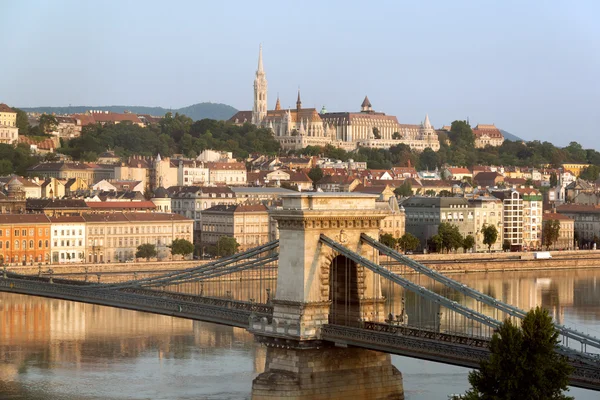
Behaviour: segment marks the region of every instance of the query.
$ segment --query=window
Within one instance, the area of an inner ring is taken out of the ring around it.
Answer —
[[[26,250],[27,248],[27,241],[25,240],[22,241],[23,250]]]
[[[48,248],[49,246],[49,242],[47,239],[45,242],[45,248]]]
[[[6,249],[10,249],[10,242],[8,241],[6,241]]]
[[[34,249],[34,242],[35,241],[31,240],[29,242],[29,247],[30,249]]]
[[[25,236],[27,235],[27,231],[26,229],[22,229],[21,234],[23,235],[21,236]]]
[[[20,241],[16,240],[14,242],[14,247],[15,249],[19,249],[19,242]]]
[[[29,234],[30,236],[34,236],[34,229],[29,229]]]
[[[19,230],[15,230],[14,232],[14,236],[19,236]]]

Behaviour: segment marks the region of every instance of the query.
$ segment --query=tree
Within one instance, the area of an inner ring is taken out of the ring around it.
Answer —
[[[137,247],[136,255],[135,253],[136,258],[145,258],[148,262],[150,258],[158,256],[157,255],[157,251],[155,245],[150,243],[145,243],[147,244],[142,244]]]
[[[394,132],[392,135],[392,139],[397,140],[401,139],[401,136],[399,132]]]
[[[323,171],[320,167],[316,166],[312,168],[311,168],[308,174],[309,177],[312,181],[315,184],[323,178]]]
[[[13,166],[10,160],[5,159],[1,159],[0,162],[0,176],[4,176],[12,174],[14,170]]]
[[[399,240],[398,238],[398,243],[402,250],[406,252],[415,250],[419,247],[420,243],[420,241],[417,237],[412,234],[408,232],[406,232]]]
[[[483,239],[483,243],[488,246],[488,251],[491,252],[491,247],[496,243],[498,236],[498,231],[495,225],[489,225],[485,224],[482,228]]]
[[[22,135],[27,135],[29,132],[30,126],[26,112],[22,110],[15,108],[12,109],[17,112],[16,121],[16,126],[19,130],[19,134]]]
[[[556,352],[556,347],[560,342],[558,332],[546,310],[536,306],[536,309],[529,311],[521,323],[520,328],[507,319],[494,334],[490,343],[490,357],[480,363],[480,370],[469,372],[469,381],[472,387],[466,394],[466,399],[552,399],[563,400],[572,399],[563,393],[568,390],[568,379],[572,369],[565,358]]]
[[[179,255],[186,256],[193,253],[194,249],[194,245],[190,241],[183,239],[174,239],[169,247],[170,247],[172,255]]]
[[[504,239],[502,247],[503,251],[508,251],[512,248],[511,243],[508,239]]]
[[[472,235],[468,235],[464,238],[463,243],[463,248],[465,249],[465,253],[466,252],[474,247],[475,243],[475,239]]]
[[[455,195],[452,192],[445,189],[443,190],[441,190],[438,194],[439,197],[452,197]]]
[[[455,250],[463,246],[463,237],[459,230],[458,226],[450,223],[441,223],[438,227],[438,234],[441,239],[442,248],[449,252],[451,250]]]
[[[433,243],[434,247],[436,252],[440,252],[443,251],[443,242],[442,237],[438,234],[434,234],[430,239],[430,243]]]
[[[238,241],[233,237],[223,236],[218,239],[217,244],[213,250],[217,250],[213,253],[220,257],[230,256],[234,254],[238,251],[239,245]]]
[[[547,220],[543,225],[542,237],[543,243],[546,246],[547,250],[553,245],[555,244],[559,237],[560,233],[560,220]]]
[[[587,167],[581,172],[581,173],[579,177],[580,178],[587,181],[591,181],[593,182],[597,180],[600,174],[600,167],[595,165],[591,165]]]
[[[412,188],[412,186],[409,180],[405,180],[403,183],[394,190],[394,194],[397,196],[404,197],[408,197],[413,195]]]
[[[397,242],[393,235],[392,235],[388,233],[380,235],[380,236],[379,242],[392,249],[395,249]]]
[[[381,139],[381,135],[378,128],[377,127],[373,127],[372,132],[373,130],[373,135],[375,139]]]
[[[558,184],[558,178],[556,173],[554,172],[552,172],[550,176],[550,186],[552,187],[556,187]]]
[[[41,132],[41,133],[45,134],[49,134],[54,131],[58,128],[58,122],[54,115],[48,114],[42,114],[39,119],[38,125]]]
[[[474,144],[475,138],[471,128],[469,124],[465,121],[456,120],[452,122],[450,131],[448,135],[452,144],[455,148],[474,149]]]

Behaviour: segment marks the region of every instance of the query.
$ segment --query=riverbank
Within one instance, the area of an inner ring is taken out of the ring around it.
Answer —
[[[551,259],[534,259],[533,252],[499,253],[440,254],[410,255],[410,258],[438,271],[448,273],[487,272],[550,270],[600,268],[600,251],[588,250],[578,250],[576,251],[551,251]]]

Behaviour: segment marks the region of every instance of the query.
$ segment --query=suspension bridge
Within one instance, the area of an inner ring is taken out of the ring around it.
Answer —
[[[57,278],[41,275],[20,275],[4,270],[0,282],[0,291],[62,299],[167,315],[227,325],[247,329],[255,335],[257,341],[267,346],[267,368],[253,382],[253,399],[286,398],[316,398],[318,394],[343,396],[344,390],[359,399],[362,390],[366,398],[403,398],[401,374],[391,365],[389,353],[477,369],[481,360],[489,356],[488,346],[492,335],[505,318],[518,322],[525,317],[526,311],[462,284],[378,242],[380,220],[386,216],[375,204],[375,196],[340,193],[326,194],[295,194],[285,198],[282,207],[271,212],[279,224],[280,239],[252,249],[193,268],[113,283],[94,283],[80,277]],[[570,379],[571,385],[600,391],[600,339],[560,324],[555,324],[561,338],[556,350],[568,359],[574,369]]]

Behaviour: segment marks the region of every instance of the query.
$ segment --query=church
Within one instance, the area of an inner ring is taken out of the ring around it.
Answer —
[[[275,138],[284,150],[297,150],[309,146],[324,146],[328,144],[351,151],[359,147],[380,148],[388,148],[403,143],[420,152],[428,147],[437,152],[440,146],[437,134],[427,116],[421,125],[400,124],[395,116],[389,116],[384,113],[375,111],[366,95],[358,112],[327,112],[324,106],[320,112],[313,108],[303,108],[299,90],[295,109],[282,109],[278,97],[274,110],[268,110],[267,96],[268,86],[263,65],[262,46],[260,46],[257,68],[254,81],[254,105],[252,111],[239,111],[228,121],[240,125],[248,122],[271,130]]]

